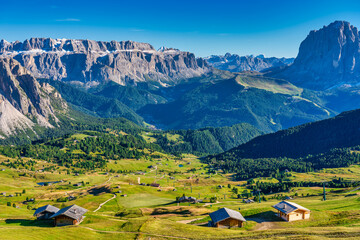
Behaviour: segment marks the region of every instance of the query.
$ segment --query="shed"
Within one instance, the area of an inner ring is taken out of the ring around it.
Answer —
[[[83,216],[88,210],[85,209],[76,205],[71,205],[60,210],[50,217],[54,219],[54,222],[55,226],[75,225],[79,224],[83,220],[84,216]]]
[[[211,219],[209,223],[210,226],[215,227],[229,227],[227,228],[236,227],[242,227],[244,222],[246,222],[245,218],[242,216],[240,212],[230,209],[226,208],[222,208],[218,210],[209,214]]]
[[[49,218],[60,210],[60,209],[51,205],[46,205],[39,208],[37,208],[34,214],[34,215],[38,220],[49,219],[51,219]]]
[[[273,206],[272,207],[276,209],[278,211],[277,216],[283,219],[284,220],[289,222],[297,220],[309,219],[310,217],[310,210],[295,203],[287,201],[283,201]]]

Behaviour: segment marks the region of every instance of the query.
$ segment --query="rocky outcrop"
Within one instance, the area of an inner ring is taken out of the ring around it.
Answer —
[[[34,126],[37,125],[44,127],[53,127],[53,124],[59,121],[56,116],[56,111],[63,112],[67,112],[67,105],[62,99],[58,92],[54,88],[47,84],[40,85],[30,72],[23,67],[15,60],[11,58],[0,58],[0,134],[2,137],[7,136],[20,130],[25,130]],[[57,110],[52,106],[56,103],[57,105]]]
[[[227,53],[223,56],[213,55],[204,59],[212,66],[219,69],[233,72],[252,71],[262,71],[267,70],[274,67],[279,67],[286,66],[292,63],[294,59],[292,58],[279,58],[273,57],[269,58],[265,58],[264,55],[254,56],[241,56],[234,54]]]
[[[197,77],[208,72],[210,69],[206,62],[200,58],[196,58],[194,54],[173,49],[163,48],[157,51],[149,44],[130,41],[124,41],[118,42],[114,41],[108,42],[85,40],[59,39],[43,38],[32,38],[23,42],[18,41],[10,43],[4,40],[0,41],[0,52],[2,56],[9,56],[17,60],[37,78],[48,78],[56,80],[70,81],[74,81],[92,86],[92,85],[108,81],[113,81],[122,85],[126,85],[130,84],[135,85],[139,82],[152,81],[157,82],[164,86],[175,84],[185,78]]]
[[[343,85],[356,85],[360,83],[360,47],[359,32],[356,27],[352,26],[349,22],[341,21],[336,21],[318,30],[311,31],[304,41],[300,44],[299,52],[293,64],[281,71],[270,74],[272,77],[283,78],[290,81],[296,85],[316,90],[323,90]]]

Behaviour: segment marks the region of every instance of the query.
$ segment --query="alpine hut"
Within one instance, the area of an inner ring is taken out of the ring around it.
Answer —
[[[209,214],[211,219],[211,221],[209,221],[209,226],[216,227],[229,227],[227,228],[236,227],[243,227],[243,223],[246,222],[245,218],[242,216],[240,212],[226,208],[222,208],[218,210]]]
[[[295,203],[287,201],[283,201],[273,206],[272,207],[276,209],[278,211],[277,216],[283,219],[284,220],[289,222],[297,220],[309,219],[310,217],[310,210],[299,205]]]
[[[88,210],[85,209],[76,205],[71,205],[60,210],[50,217],[54,219],[54,222],[55,226],[75,225],[79,224],[84,218],[84,216],[83,216]]]
[[[51,219],[50,218],[50,217],[60,210],[60,209],[51,205],[46,205],[39,208],[37,208],[34,214],[35,217],[39,220]]]

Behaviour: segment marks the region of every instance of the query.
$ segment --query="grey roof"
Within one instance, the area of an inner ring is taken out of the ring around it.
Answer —
[[[287,201],[283,201],[273,206],[272,207],[286,214],[288,214],[294,211],[299,210],[309,211],[310,213],[310,210],[299,205],[295,203]]]
[[[191,197],[183,196],[179,198],[179,201],[186,201],[184,200],[192,201],[196,201],[196,198],[195,197]]]
[[[242,216],[240,212],[226,208],[223,208],[209,214],[214,224],[223,220],[230,218],[236,219],[244,222],[246,221],[244,217]]]
[[[60,209],[51,205],[47,205],[43,206],[39,208],[37,208],[34,214],[35,217],[36,215],[41,213],[45,211],[52,213],[55,213],[59,211]]]
[[[61,215],[64,215],[73,219],[80,221],[80,220],[82,217],[88,210],[83,208],[76,205],[73,205],[66,207],[60,210],[49,218],[54,218]]]

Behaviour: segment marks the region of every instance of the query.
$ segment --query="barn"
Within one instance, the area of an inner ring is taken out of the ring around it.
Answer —
[[[287,201],[283,201],[273,206],[272,207],[276,209],[278,211],[277,216],[288,222],[299,220],[309,219],[310,217],[310,210],[299,205],[295,203]]]
[[[79,224],[84,218],[84,216],[83,216],[87,211],[87,210],[83,208],[76,205],[71,205],[60,210],[52,216],[50,217],[54,219],[54,222],[55,226],[75,225]]]
[[[51,205],[45,205],[35,210],[34,216],[39,220],[51,219],[50,218],[50,217],[60,210],[60,209]]]
[[[210,214],[211,221],[209,222],[209,226],[216,227],[226,228],[237,227],[243,227],[243,223],[246,222],[245,218],[242,216],[240,212],[226,208],[222,208]]]

